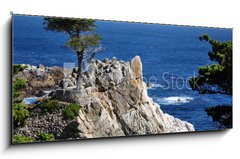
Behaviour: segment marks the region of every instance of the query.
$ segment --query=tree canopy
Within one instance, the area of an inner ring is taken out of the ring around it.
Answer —
[[[87,19],[83,19],[65,18],[49,17],[45,17],[44,19],[45,29],[48,30],[59,32],[62,32],[67,33],[71,36],[78,36],[83,32],[85,32],[94,31],[94,30],[96,27],[94,23],[95,23],[95,20]]]
[[[205,34],[200,37],[199,36],[199,40],[208,42],[212,47],[212,50],[208,52],[208,55],[211,61],[216,61],[216,64],[208,65],[200,67],[198,73],[200,74],[196,77],[191,78],[189,82],[193,90],[196,90],[200,92],[198,93],[210,93],[208,94],[217,93],[227,94],[231,95],[232,93],[232,41],[227,41],[223,42],[216,40],[211,39],[208,35]]]

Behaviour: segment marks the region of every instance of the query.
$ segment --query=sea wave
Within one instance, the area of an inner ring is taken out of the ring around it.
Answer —
[[[194,99],[195,98],[184,96],[169,96],[171,97],[156,98],[157,103],[165,105],[179,105],[183,104],[188,103]]]
[[[153,89],[153,90],[157,88],[163,88],[164,86],[160,84],[150,84],[148,88],[149,89]]]

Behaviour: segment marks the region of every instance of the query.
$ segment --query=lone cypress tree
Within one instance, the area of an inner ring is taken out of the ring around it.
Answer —
[[[95,20],[83,19],[63,18],[49,17],[45,17],[44,20],[45,29],[57,32],[61,32],[65,33],[69,35],[69,38],[65,45],[66,47],[70,49],[75,53],[77,54],[78,66],[77,86],[77,90],[81,87],[81,83],[83,67],[83,61],[89,61],[94,58],[97,52],[101,51],[102,49],[101,45],[99,44],[101,39],[100,35],[94,32],[96,27],[94,23],[95,23]]]

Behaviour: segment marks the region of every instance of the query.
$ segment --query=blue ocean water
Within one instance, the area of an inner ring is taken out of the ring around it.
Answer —
[[[187,79],[197,74],[199,66],[214,63],[209,60],[208,53],[211,49],[208,43],[199,41],[197,38],[203,34],[208,34],[213,38],[221,41],[232,40],[232,29],[203,28],[199,27],[176,26],[153,24],[148,24],[104,21],[96,21],[97,28],[96,32],[102,35],[102,44],[104,51],[97,55],[97,59],[112,58],[113,56],[125,61],[130,61],[134,56],[138,55],[142,58],[144,78],[146,82],[154,83],[152,88],[148,90],[148,94],[158,103],[163,111],[181,119],[189,122],[193,124],[196,130],[200,131],[209,130],[216,130],[221,129],[217,123],[212,121],[211,117],[208,117],[204,108],[221,104],[232,104],[232,96],[218,94],[212,95],[200,95],[199,93],[188,88],[189,87]],[[33,65],[43,64],[49,66],[63,66],[63,62],[77,62],[75,54],[65,47],[64,44],[69,37],[62,33],[58,33],[44,30],[43,25],[43,17],[25,16],[14,16],[14,30],[13,59],[14,63],[25,63]]]

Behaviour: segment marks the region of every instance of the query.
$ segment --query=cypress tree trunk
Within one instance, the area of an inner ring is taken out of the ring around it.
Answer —
[[[78,68],[77,83],[77,92],[82,86],[82,64],[84,51],[79,51],[77,52],[78,60]]]

